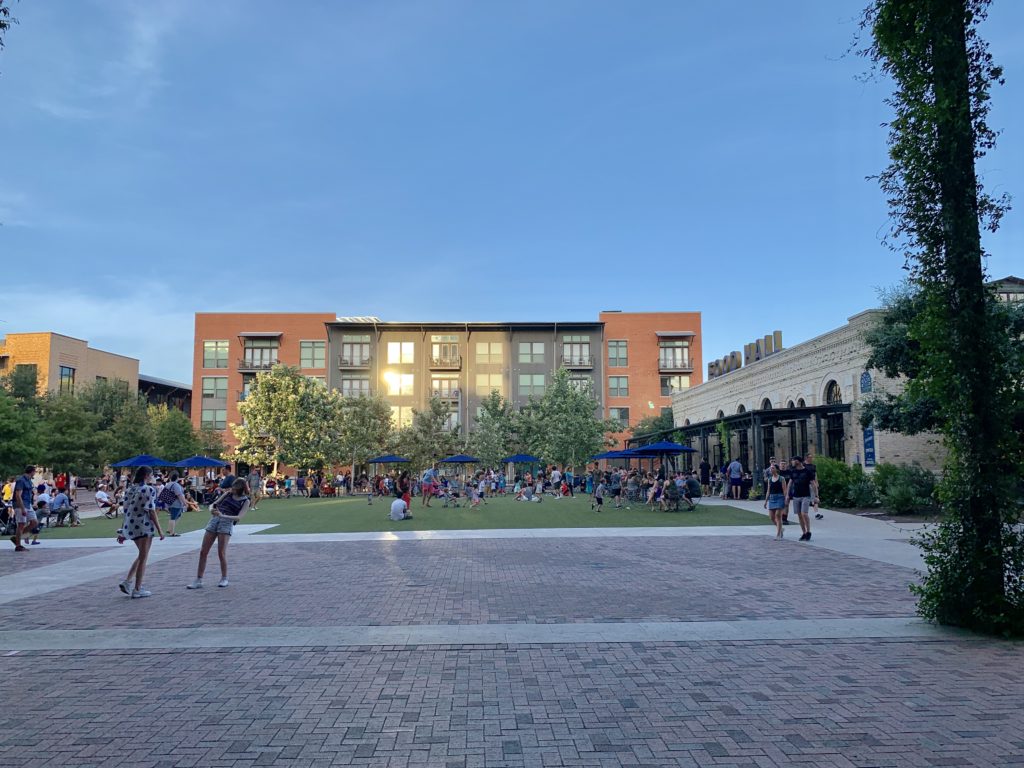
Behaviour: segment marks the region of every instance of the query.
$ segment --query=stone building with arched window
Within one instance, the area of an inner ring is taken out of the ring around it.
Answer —
[[[748,471],[759,472],[773,455],[780,460],[813,451],[819,456],[827,456],[870,469],[878,463],[919,464],[930,469],[939,469],[946,453],[937,435],[908,436],[860,427],[860,405],[870,393],[898,392],[902,384],[866,367],[869,353],[864,335],[881,313],[876,309],[852,316],[844,326],[787,349],[783,349],[673,395],[674,438],[692,447],[719,467],[727,456],[738,459]],[[719,424],[724,424],[729,441],[728,451],[721,443]]]

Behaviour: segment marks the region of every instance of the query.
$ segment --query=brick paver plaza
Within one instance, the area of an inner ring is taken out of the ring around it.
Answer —
[[[874,527],[869,534],[851,533],[842,516],[830,513],[812,545],[773,541],[768,528],[753,527],[725,537],[685,528],[666,536],[605,535],[545,537],[534,532],[402,541],[319,540],[240,533],[232,545],[232,584],[217,590],[215,558],[205,590],[184,590],[195,568],[198,534],[155,544],[148,600],[127,600],[115,587],[132,552],[88,542],[50,542],[21,557],[4,551],[0,566],[5,585],[36,579],[37,592],[0,594],[1,766],[405,766],[1001,766],[1024,764],[1024,646],[924,626],[912,618],[911,568],[849,553],[874,535],[888,553],[899,536]]]

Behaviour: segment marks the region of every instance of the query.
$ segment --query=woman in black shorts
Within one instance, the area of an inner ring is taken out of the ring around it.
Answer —
[[[248,510],[250,504],[247,482],[239,477],[232,484],[230,489],[223,491],[210,507],[212,517],[205,529],[204,539],[201,547],[196,579],[186,587],[190,589],[200,589],[203,585],[202,580],[205,570],[209,552],[215,540],[218,544],[218,553],[222,577],[218,587],[228,587],[227,549],[234,525]]]

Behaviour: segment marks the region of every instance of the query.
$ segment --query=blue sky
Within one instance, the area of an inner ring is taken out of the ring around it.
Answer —
[[[19,20],[0,56],[0,258],[6,273],[0,332],[56,330],[141,359],[144,373],[190,381],[194,311],[324,311],[392,319],[506,320],[594,318],[600,309],[702,311],[705,359],[722,355],[759,335],[780,328],[789,346],[842,324],[847,316],[876,304],[877,289],[902,279],[902,259],[881,246],[888,215],[876,184],[864,178],[885,166],[886,82],[861,82],[867,62],[847,52],[863,0],[687,3],[586,0],[350,2],[27,0],[12,7]],[[987,242],[990,275],[1024,274],[1024,2],[996,0],[985,32],[1009,82],[996,92],[992,123],[1003,130],[999,149],[979,166],[990,188],[1017,195],[1018,207]]]

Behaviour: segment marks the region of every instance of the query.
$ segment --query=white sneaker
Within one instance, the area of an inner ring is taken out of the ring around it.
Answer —
[[[201,589],[203,586],[202,579],[196,578],[192,583],[188,584],[186,588],[192,590]]]
[[[132,591],[130,587],[130,582],[126,579],[118,584],[120,591],[127,595],[130,595]]]
[[[218,588],[219,587],[223,588],[229,586],[229,582],[227,578],[222,578],[218,584]]]
[[[144,588],[142,589],[138,589],[133,591],[131,595],[132,599],[139,598],[146,598],[152,595],[151,591]]]

